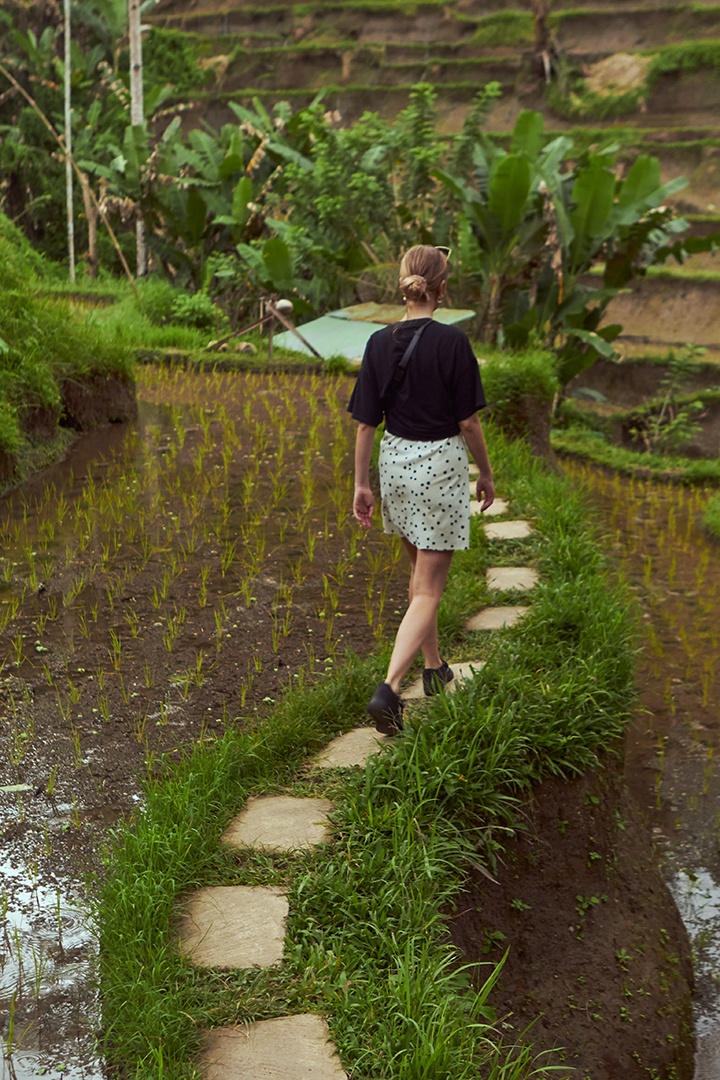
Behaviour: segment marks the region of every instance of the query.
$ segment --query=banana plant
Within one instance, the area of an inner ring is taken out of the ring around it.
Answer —
[[[526,110],[519,116],[508,151],[480,132],[475,145],[473,183],[468,183],[440,169],[433,173],[450,194],[459,210],[456,222],[459,275],[466,274],[476,290],[486,341],[520,347],[531,341],[554,348],[558,357],[558,374],[562,386],[600,356],[614,357],[613,341],[622,327],[601,325],[608,303],[628,282],[671,249],[672,238],[687,227],[663,203],[686,184],[683,178],[661,185],[658,160],[645,154],[638,157],[623,180],[616,175],[615,148],[584,152],[575,162],[573,143],[567,136],[547,141],[541,114]],[[588,276],[594,267],[602,268],[602,278]]]

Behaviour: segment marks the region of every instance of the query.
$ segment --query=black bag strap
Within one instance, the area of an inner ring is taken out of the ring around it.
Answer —
[[[394,397],[403,381],[409,362],[418,342],[424,331],[433,319],[429,319],[417,328],[401,359],[396,367],[389,393],[388,404]]]

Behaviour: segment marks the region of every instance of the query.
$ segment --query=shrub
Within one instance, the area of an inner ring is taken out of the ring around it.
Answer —
[[[482,377],[493,420],[504,434],[510,438],[521,438],[529,443],[534,452],[546,457],[551,457],[549,438],[552,406],[559,389],[555,356],[548,351],[536,349],[523,352],[505,353],[493,350],[487,353],[482,369]]]
[[[219,331],[221,325],[225,323],[226,319],[220,308],[216,306],[206,293],[200,292],[193,294],[179,294],[172,303],[171,308],[172,320],[181,325],[212,331]]]

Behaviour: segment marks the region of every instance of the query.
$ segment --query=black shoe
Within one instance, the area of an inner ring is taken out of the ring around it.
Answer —
[[[387,683],[382,683],[377,688],[366,709],[374,722],[377,731],[386,735],[394,735],[403,729],[402,715],[404,706],[403,702]]]
[[[445,660],[443,660],[439,669],[424,669],[422,676],[423,689],[426,696],[431,696],[438,693],[448,684],[454,679],[454,673]]]

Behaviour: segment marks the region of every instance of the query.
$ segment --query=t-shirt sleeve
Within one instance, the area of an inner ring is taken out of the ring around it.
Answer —
[[[478,362],[473,352],[468,339],[464,334],[459,338],[456,352],[455,377],[453,381],[453,406],[455,419],[459,422],[468,418],[487,405],[480,374]]]
[[[376,373],[372,361],[372,338],[367,343],[360,370],[348,404],[348,410],[356,421],[376,427],[382,422],[384,415],[381,403]]]

